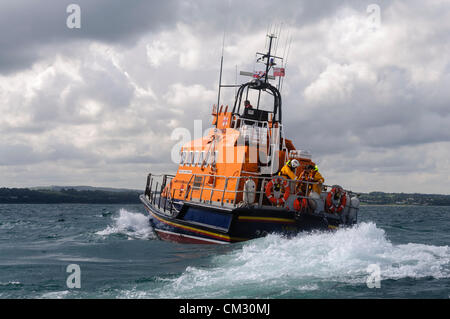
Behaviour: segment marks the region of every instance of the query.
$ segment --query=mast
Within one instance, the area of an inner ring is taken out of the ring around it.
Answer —
[[[270,66],[270,64],[271,52],[273,39],[277,37],[273,34],[269,35],[268,34],[269,40],[269,47],[267,55],[266,69],[265,74],[265,83],[269,82],[268,81],[268,74]]]
[[[220,104],[220,99],[222,83],[222,77],[223,65],[224,47],[225,37],[225,33],[224,31],[222,47],[221,62],[220,67],[219,82],[218,93],[218,97],[217,108],[219,108]]]

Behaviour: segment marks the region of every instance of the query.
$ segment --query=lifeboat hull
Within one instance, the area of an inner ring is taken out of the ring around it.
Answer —
[[[267,234],[274,233],[289,236],[294,236],[300,232],[316,230],[332,230],[338,228],[341,224],[339,216],[335,216],[328,214],[314,214],[304,213],[296,216],[295,212],[279,208],[257,208],[245,207],[237,208],[217,207],[189,202],[187,203],[180,202],[173,204],[174,208],[171,213],[159,207],[164,206],[164,198],[158,201],[158,205],[152,204],[143,194],[140,198],[150,218],[150,223],[155,232],[160,239],[175,242],[195,244],[226,244],[240,242],[266,236]]]

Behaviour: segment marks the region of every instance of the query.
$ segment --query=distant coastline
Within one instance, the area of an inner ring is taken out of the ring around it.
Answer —
[[[450,206],[450,195],[433,194],[407,193],[394,193],[374,192],[369,193],[361,193],[359,197],[362,204],[369,205],[379,205],[420,206]]]
[[[143,191],[123,189],[119,189],[99,188],[83,186],[65,187],[54,186],[47,188],[0,188],[0,204],[60,204],[64,203],[109,204],[140,204],[139,196]]]
[[[84,186],[53,186],[49,187],[17,188],[0,188],[0,204],[48,204],[71,203],[102,204],[140,204],[139,196],[143,191],[131,189],[123,189],[107,188]],[[370,193],[360,193],[359,197],[362,205],[398,205],[443,206],[450,206],[450,195],[428,194],[420,194],[372,192]]]

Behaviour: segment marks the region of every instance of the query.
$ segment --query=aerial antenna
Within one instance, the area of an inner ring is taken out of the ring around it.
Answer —
[[[236,65],[235,74],[235,97],[237,94],[237,88],[238,84],[237,86],[238,76],[238,65]]]
[[[292,35],[290,35],[289,44],[287,48],[287,54],[285,60],[284,68],[287,69],[288,59],[289,55],[292,42]],[[284,83],[284,78],[286,77],[283,77],[283,78],[280,85],[280,92],[282,89],[282,87]],[[285,49],[286,51],[286,46]]]
[[[221,59],[220,72],[219,76],[219,80],[218,97],[217,108],[219,108],[220,104],[220,97],[221,93],[222,79],[223,63],[224,53],[225,33],[225,31],[224,30],[222,46]]]
[[[269,23],[267,28],[266,35],[269,35],[271,30],[271,23]],[[267,45],[269,40],[267,36],[265,42],[265,48],[263,49],[267,49]]]
[[[217,108],[219,108],[220,102],[221,93],[222,81],[223,66],[224,54],[224,48],[226,31],[228,27],[229,23],[229,10],[227,10],[228,12],[226,19],[225,27],[224,29],[222,45],[221,60],[220,68],[219,81],[218,95]],[[228,2],[228,7],[230,6],[230,2]],[[218,120],[218,116],[217,114],[217,118]]]
[[[278,45],[281,38],[281,34],[282,30],[283,22],[281,22],[280,25],[278,33],[276,43],[274,56],[275,55],[277,54]]]
[[[286,40],[284,48],[283,57],[286,58],[286,51],[288,46],[288,42],[291,35],[291,30],[289,27],[286,34]]]
[[[277,37],[276,36],[275,34],[270,34],[269,36],[268,34],[269,40],[269,47],[268,52],[266,58],[267,58],[265,74],[265,81],[267,84],[268,80],[268,74],[271,62],[271,54],[273,39]]]

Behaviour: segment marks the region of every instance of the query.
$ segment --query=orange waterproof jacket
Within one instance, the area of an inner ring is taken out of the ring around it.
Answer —
[[[304,176],[306,175],[304,171],[300,176],[300,180],[305,181],[319,183],[317,184],[311,185],[312,191],[317,192],[315,193],[320,194],[321,192],[321,186],[320,184],[324,183],[324,179],[321,174],[317,171],[313,170],[308,176]]]

